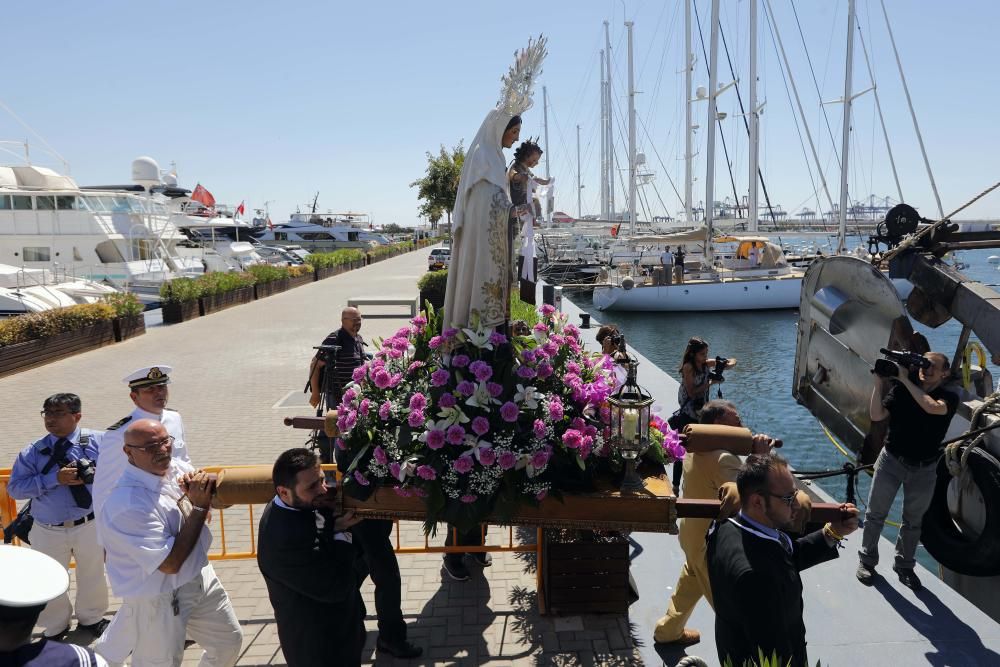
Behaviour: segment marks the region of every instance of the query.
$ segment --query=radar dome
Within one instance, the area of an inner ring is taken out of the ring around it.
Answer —
[[[142,156],[132,161],[132,181],[137,184],[142,186],[148,190],[152,187],[160,184],[160,171],[157,163],[152,157]]]

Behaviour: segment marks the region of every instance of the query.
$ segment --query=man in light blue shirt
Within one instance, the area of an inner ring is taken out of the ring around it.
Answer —
[[[79,628],[98,637],[109,622],[103,617],[108,608],[108,591],[105,577],[103,551],[97,544],[92,498],[93,468],[87,462],[97,463],[103,432],[80,428],[81,400],[76,394],[60,393],[48,397],[43,404],[42,416],[48,434],[22,450],[13,465],[8,490],[9,495],[18,500],[30,500],[34,520],[29,536],[31,547],[53,558],[67,569],[71,559],[76,560],[77,584],[75,609]],[[63,594],[48,603],[38,620],[47,638],[61,638],[68,631],[73,609],[67,594]]]

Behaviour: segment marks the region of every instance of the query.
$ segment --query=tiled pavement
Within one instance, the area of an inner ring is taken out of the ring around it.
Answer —
[[[283,426],[281,417],[308,413],[302,392],[313,347],[339,325],[339,312],[350,296],[416,296],[415,281],[426,267],[426,249],[179,325],[151,327],[144,336],[0,380],[0,403],[3,407],[0,466],[9,466],[21,446],[44,433],[37,413],[45,396],[62,390],[82,395],[85,427],[103,428],[129,413],[131,404],[121,378],[135,368],[155,362],[174,366],[170,405],[183,415],[191,456],[198,465],[269,463],[283,450],[303,443],[306,434]],[[537,611],[533,563],[527,555],[494,554],[494,565],[463,584],[443,578],[440,555],[401,555],[405,615],[412,641],[425,648],[425,658],[414,662],[388,659],[375,655],[376,622],[370,581],[363,588],[368,611],[369,640],[363,655],[375,664],[548,665],[629,665],[640,661],[626,616],[541,617]],[[230,595],[246,636],[240,665],[284,664],[264,583],[253,560],[216,561],[216,569]],[[226,516],[226,535],[230,550],[244,551],[250,543],[250,520],[231,511]],[[406,322],[405,317],[377,317],[367,309],[362,333],[369,339],[390,334]],[[407,523],[401,532],[404,545],[423,544],[421,524]],[[196,664],[200,650],[190,649],[184,664]],[[70,640],[86,640],[74,632]]]

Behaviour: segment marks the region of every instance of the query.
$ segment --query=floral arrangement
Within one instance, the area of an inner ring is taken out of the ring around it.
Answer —
[[[344,472],[344,492],[364,499],[378,486],[391,486],[396,494],[425,498],[427,512],[426,529],[432,533],[438,520],[468,528],[489,515],[510,516],[520,502],[538,503],[548,495],[590,488],[593,474],[601,467],[619,471],[622,461],[610,443],[608,398],[616,386],[614,364],[608,356],[585,352],[578,329],[547,304],[540,309],[541,317],[528,336],[508,337],[498,332],[477,328],[441,329],[441,317],[430,308],[380,344],[373,359],[354,370],[353,383],[346,388],[338,410],[336,447],[346,452],[351,463]],[[660,418],[651,419],[649,459],[664,464],[685,454],[676,433]]]

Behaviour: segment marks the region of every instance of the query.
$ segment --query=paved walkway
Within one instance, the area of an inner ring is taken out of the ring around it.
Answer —
[[[339,325],[339,312],[351,296],[416,296],[415,282],[426,266],[426,249],[179,325],[151,327],[144,336],[0,380],[0,401],[4,413],[0,466],[9,466],[23,445],[44,433],[38,413],[44,397],[59,391],[76,391],[83,400],[84,426],[102,429],[129,413],[132,406],[121,378],[137,367],[157,363],[174,366],[170,405],[183,415],[191,457],[199,465],[270,463],[285,449],[303,444],[306,433],[282,426],[283,416],[310,413],[302,392],[314,346]],[[440,555],[402,556],[404,608],[412,640],[425,649],[425,660],[411,662],[376,659],[373,645],[377,634],[371,583],[362,588],[368,609],[369,642],[364,656],[377,664],[545,665],[636,664],[640,661],[627,618],[615,616],[548,618],[537,613],[533,562],[524,556],[494,554],[494,565],[463,584],[442,577]],[[216,562],[217,570],[232,599],[246,635],[240,665],[284,664],[265,587],[254,560]],[[226,534],[230,550],[244,551],[250,544],[250,520],[231,511],[226,514]],[[373,310],[367,311],[362,333],[369,339],[390,334],[406,323],[407,316],[373,317]],[[401,532],[405,544],[423,544],[420,524],[405,523]],[[185,664],[194,664],[200,651],[192,649]],[[385,313],[401,313],[399,308],[386,308]],[[70,639],[86,641],[74,633]]]

